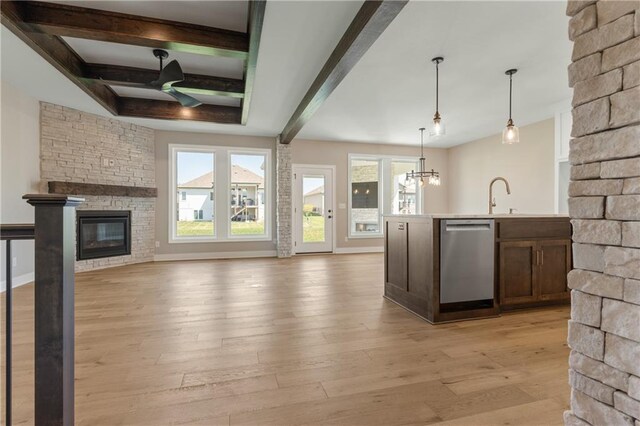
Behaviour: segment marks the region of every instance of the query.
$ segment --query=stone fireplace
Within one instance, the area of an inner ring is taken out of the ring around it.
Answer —
[[[125,214],[129,216],[129,250],[119,246],[117,255],[107,257],[99,256],[79,256],[76,262],[76,272],[134,263],[152,261],[155,250],[155,164],[154,133],[151,129],[91,114],[60,106],[42,102],[40,110],[41,138],[40,154],[41,162],[41,192],[62,192],[79,196],[86,200],[78,208],[78,220],[92,215]],[[102,225],[101,245],[115,243],[108,238],[115,238],[118,234],[110,235],[109,226]],[[89,250],[89,254],[97,252]]]

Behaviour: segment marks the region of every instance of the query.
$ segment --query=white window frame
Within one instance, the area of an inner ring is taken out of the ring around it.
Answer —
[[[348,239],[362,239],[381,238],[384,236],[383,221],[383,216],[389,214],[390,203],[387,201],[392,199],[391,189],[387,181],[391,176],[391,162],[396,161],[415,162],[418,168],[419,157],[409,156],[379,155],[365,154],[349,153],[347,169],[348,175],[348,187],[347,191],[348,195]],[[380,231],[376,233],[355,233],[352,229],[352,160],[378,161],[378,202]],[[424,195],[423,191],[418,190],[416,193],[416,215],[421,214],[423,210],[423,205]]]
[[[271,192],[272,184],[272,150],[260,148],[243,148],[207,145],[169,144],[168,148],[169,154],[169,192],[168,201],[169,207],[168,244],[187,243],[218,243],[233,242],[272,241],[272,223],[274,215],[272,200],[274,196]],[[195,236],[181,237],[177,236],[177,205],[178,199],[177,190],[177,155],[178,151],[210,153],[214,154],[214,201],[214,236]],[[265,155],[265,234],[261,235],[252,235],[232,236],[230,230],[230,211],[231,195],[229,190],[231,173],[231,154]],[[224,209],[225,215],[221,217],[222,209]],[[224,191],[224,196],[219,192]]]
[[[213,154],[214,168],[214,194],[216,191],[216,183],[218,174],[217,159],[219,153],[217,147],[196,145],[169,144],[169,216],[168,214],[169,222],[169,243],[190,243],[213,242],[217,241],[218,233],[218,218],[215,209],[213,222],[214,230],[213,236],[177,236],[177,228],[178,216],[176,218],[178,202],[177,179],[177,152],[191,152]]]
[[[227,172],[226,205],[227,213],[226,217],[227,225],[227,239],[230,241],[268,241],[272,240],[271,224],[273,219],[271,205],[271,176],[272,171],[271,156],[271,150],[267,149],[247,148],[238,149],[234,148],[227,149]],[[265,205],[264,210],[265,216],[264,220],[265,224],[265,233],[262,235],[258,234],[252,235],[231,235],[231,228],[230,212],[231,200],[231,194],[230,190],[231,184],[231,176],[232,166],[231,159],[232,155],[264,155],[265,159],[264,182],[265,182],[264,193],[264,199]]]

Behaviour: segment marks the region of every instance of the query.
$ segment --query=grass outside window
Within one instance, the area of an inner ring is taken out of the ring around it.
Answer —
[[[186,236],[214,236],[214,225],[213,221],[177,221],[177,236],[181,237]]]

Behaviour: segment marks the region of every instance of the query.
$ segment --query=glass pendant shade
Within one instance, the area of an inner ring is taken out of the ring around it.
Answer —
[[[431,126],[429,128],[429,132],[428,134],[430,138],[439,138],[445,134],[445,126],[442,121],[441,116],[439,112],[439,64],[444,61],[444,57],[437,57],[432,59],[432,61],[435,65],[436,69],[435,106],[435,112]]]
[[[508,124],[504,129],[502,135],[502,144],[512,144],[520,142],[519,137],[519,131],[518,127],[514,125],[512,120],[509,120]]]
[[[430,127],[429,132],[429,136],[432,138],[436,138],[445,135],[446,131],[445,126],[439,114],[437,112],[434,117],[432,125]]]
[[[509,118],[506,126],[503,130],[502,137],[502,143],[507,145],[518,143],[520,142],[519,137],[519,131],[518,127],[514,125],[512,118],[512,103],[513,81],[513,76],[517,71],[517,69],[509,69],[504,73],[509,76]]]

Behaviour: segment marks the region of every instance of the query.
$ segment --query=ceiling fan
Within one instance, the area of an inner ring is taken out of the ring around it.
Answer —
[[[163,60],[169,56],[167,51],[160,49],[154,49],[153,52],[154,56],[160,60],[160,74],[157,80],[150,82],[146,86],[163,92],[173,97],[184,107],[196,107],[203,104],[195,98],[181,92],[171,86],[175,83],[180,82],[185,80],[183,72],[177,60],[173,60],[163,67]]]

